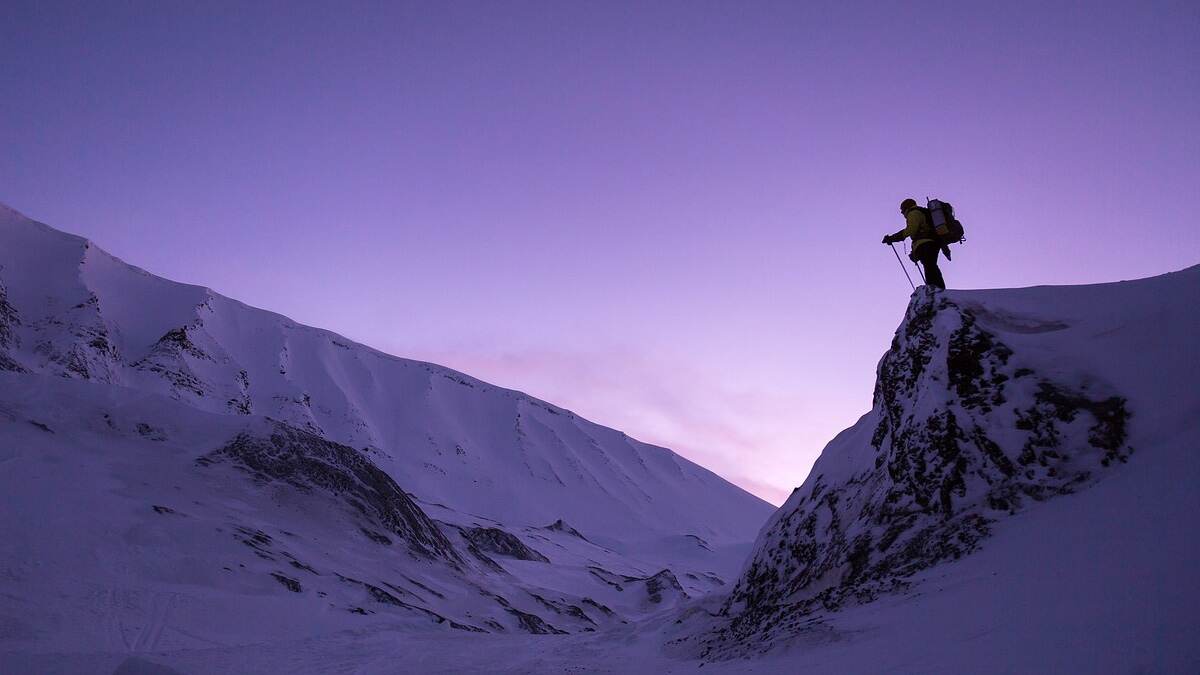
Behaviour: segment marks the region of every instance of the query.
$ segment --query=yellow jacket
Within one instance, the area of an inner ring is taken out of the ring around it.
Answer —
[[[936,243],[932,237],[933,230],[932,224],[928,223],[924,212],[919,208],[911,208],[905,213],[906,227],[892,236],[894,239],[901,240],[910,237],[913,241],[912,248],[914,252],[920,247],[928,243]]]

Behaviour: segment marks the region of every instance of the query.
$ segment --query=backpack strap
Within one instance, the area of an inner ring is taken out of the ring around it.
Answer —
[[[922,214],[924,218],[924,225],[923,230],[917,233],[918,237],[928,239],[937,240],[938,238],[933,227],[932,214],[930,210],[926,207],[916,207]]]

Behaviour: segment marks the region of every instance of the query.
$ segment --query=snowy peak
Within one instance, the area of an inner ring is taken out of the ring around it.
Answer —
[[[771,506],[664,448],[647,445],[538,399],[439,366],[392,356],[199,287],[172,282],[126,264],[87,241],[0,209],[0,405],[0,489],[14,518],[0,519],[1,591],[17,609],[0,611],[0,624],[18,626],[4,649],[62,648],[61,633],[79,650],[114,651],[170,646],[185,649],[385,626],[390,630],[555,634],[591,632],[671,609],[730,580]],[[165,618],[178,597],[189,607],[173,618],[179,628],[163,641]],[[678,545],[692,536],[713,546]],[[130,637],[131,625],[156,627]]]
[[[27,349],[10,353],[26,370],[121,384],[120,362],[140,359],[166,331],[196,322],[198,309],[211,294],[207,289],[168,282],[121,262],[87,240],[27,219],[10,209],[0,221],[0,282],[5,285],[8,304],[16,311],[22,330],[16,331]]]
[[[743,541],[771,511],[769,505],[665,449],[643,444],[544,402],[435,365],[386,355],[330,332],[300,325],[278,314],[255,309],[201,287],[167,281],[118,260],[82,238],[65,234],[6,209],[0,218],[0,369],[114,384],[160,394],[207,412],[231,415],[265,415],[328,440],[368,452],[376,464],[424,501],[439,503],[515,525],[540,525],[563,517],[589,534],[604,537],[696,535],[720,541]]]

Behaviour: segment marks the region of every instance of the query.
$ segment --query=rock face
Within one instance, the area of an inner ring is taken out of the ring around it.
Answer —
[[[665,597],[684,598],[688,597],[675,576],[669,569],[665,569],[645,580],[647,596],[650,603],[655,604],[663,603]]]
[[[797,489],[760,534],[754,553],[721,611],[731,620],[710,644],[717,655],[740,652],[740,646],[802,627],[814,611],[874,600],[879,594],[904,588],[909,577],[941,562],[970,554],[988,537],[993,523],[1034,503],[1079,490],[1130,455],[1125,433],[1129,413],[1121,396],[1060,382],[1023,365],[1021,356],[980,325],[975,310],[956,304],[943,294],[918,290],[890,347],[879,364],[872,411],[829,444],[803,486]]]
[[[477,527],[463,530],[464,537],[480,550],[486,552],[528,561],[550,562],[545,556],[525,544],[518,537],[498,528],[486,527]]]
[[[2,281],[0,281],[0,370],[19,372],[25,372],[23,368],[7,354],[9,348],[15,346],[17,339],[16,328],[21,324],[17,311],[8,301],[7,290]]]
[[[362,515],[403,539],[414,553],[454,563],[462,560],[451,544],[436,526],[390,477],[356,450],[274,421],[268,435],[239,434],[231,443],[197,460],[204,466],[227,459],[237,462],[261,481],[281,480],[303,490],[324,489],[339,496]]]

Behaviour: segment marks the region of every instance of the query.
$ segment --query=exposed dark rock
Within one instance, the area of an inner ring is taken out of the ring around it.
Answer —
[[[594,607],[605,615],[610,617],[614,615],[613,610],[589,597],[584,597],[581,602],[586,605]]]
[[[566,604],[563,609],[563,613],[578,620],[594,625],[596,622],[591,619],[581,607],[573,604]]]
[[[514,535],[498,528],[489,528],[479,527],[462,530],[464,537],[481,550],[522,560],[543,562],[548,563],[549,559],[527,545]]]
[[[421,606],[411,604],[403,601],[391,593],[375,585],[356,579],[336,574],[341,581],[364,588],[376,602],[393,606],[430,617],[435,623],[445,624],[454,629],[475,632],[486,633],[487,631],[481,628],[456,622],[433,611]],[[402,594],[407,592],[385,582],[388,587]]]
[[[234,538],[250,548],[260,557],[267,560],[276,560],[274,553],[271,549],[273,545],[273,539],[268,535],[261,531],[239,526],[235,528]]]
[[[549,600],[540,595],[527,591],[527,593],[545,608],[558,614],[567,616],[595,626],[595,622],[581,608],[576,605],[570,604],[563,600]]]
[[[7,290],[4,284],[0,281],[0,349],[6,349],[16,345],[18,340],[16,329],[21,323],[17,310],[8,300]]]
[[[963,407],[968,409],[979,408],[985,413],[1004,403],[1003,386],[1009,376],[999,371],[1007,362],[1012,353],[1010,349],[997,341],[992,334],[977,328],[975,318],[970,312],[960,312],[961,326],[950,335],[946,363],[950,382],[954,387]]]
[[[542,618],[534,614],[527,613],[510,606],[505,608],[508,613],[517,617],[520,627],[530,634],[568,634],[567,631],[559,629],[543,620]]]
[[[405,541],[413,553],[454,563],[461,562],[461,558],[437,527],[389,476],[354,449],[274,421],[268,438],[243,432],[227,445],[202,457],[202,466],[227,457],[244,466],[262,481],[283,481],[302,490],[322,489],[340,497],[357,511]]]
[[[282,585],[290,591],[298,593],[303,590],[299,581],[286,576],[282,574],[272,572],[271,576],[277,580]]]
[[[564,519],[558,519],[553,523],[543,528],[548,530],[562,532],[586,541],[590,541],[578,531],[565,523]]]
[[[657,604],[662,602],[664,591],[674,591],[685,598],[689,597],[677,580],[676,576],[668,569],[665,569],[646,579],[646,589],[650,602]]]
[[[379,587],[364,582],[360,582],[368,591],[375,600],[379,602],[404,607],[408,607],[407,603],[402,602],[395,596]]]
[[[618,591],[624,591],[624,587],[621,583],[622,580],[627,581],[635,578],[626,576],[622,575],[618,575],[598,566],[589,566],[588,569],[591,575],[600,581],[614,588]]]
[[[163,441],[167,440],[167,437],[163,431],[148,424],[140,422],[136,424],[136,431],[142,436],[155,441]]]
[[[319,573],[314,569],[310,566],[296,559],[290,557],[289,564],[294,567],[311,573],[315,575],[319,575]]]
[[[1034,406],[1026,410],[1017,410],[1017,428],[1032,432],[1023,448],[1018,461],[1025,466],[1035,462],[1044,467],[1067,459],[1061,451],[1062,439],[1059,430],[1060,423],[1071,423],[1082,412],[1088,413],[1093,421],[1088,433],[1088,443],[1104,452],[1101,464],[1106,467],[1113,461],[1125,462],[1130,451],[1125,445],[1127,437],[1126,425],[1130,416],[1124,399],[1116,396],[1100,400],[1092,400],[1080,394],[1071,392],[1049,382],[1043,381],[1038,383]]]
[[[409,577],[405,576],[405,580],[424,591],[440,599],[444,599],[445,595],[416,580]]]
[[[535,614],[530,614],[516,608],[504,597],[476,585],[476,590],[483,596],[491,598],[507,612],[518,618],[519,626],[527,632],[537,634],[566,634],[568,633],[549,624]]]
[[[477,560],[485,565],[486,567],[495,572],[506,574],[507,572],[502,566],[478,548],[475,544],[468,542],[467,547],[468,552]]]
[[[319,572],[318,572],[310,566],[300,561],[292,554],[286,551],[280,551],[277,553],[287,559],[289,563],[294,568],[306,571],[317,576],[321,576]]]
[[[0,350],[0,371],[4,371],[20,373],[30,372],[4,352]]]
[[[629,590],[635,592],[639,586],[644,587],[647,601],[654,604],[658,604],[663,602],[667,594],[672,593],[683,599],[690,597],[682,587],[674,574],[668,568],[648,577],[640,577],[614,573],[598,566],[588,566],[589,573],[598,580],[622,592]]]
[[[167,332],[157,341],[147,356],[133,364],[134,368],[154,373],[169,381],[177,391],[189,393],[197,397],[204,397],[209,391],[209,385],[192,373],[187,357],[199,361],[211,361],[215,360],[194,343],[189,334],[193,327],[185,326]]]
[[[236,414],[249,415],[253,413],[253,405],[249,393],[249,379],[247,371],[243,369],[239,373],[235,379],[238,390],[238,395],[228,400],[227,405],[230,410]]]
[[[417,595],[407,590],[385,581],[383,584],[401,596],[406,596],[417,600],[421,600]]]
[[[360,528],[360,531],[371,540],[377,543],[388,546],[392,545],[392,540],[385,535],[365,528]]]
[[[189,327],[185,326],[181,328],[170,330],[159,339],[156,345],[177,353],[185,353],[197,359],[206,359],[210,360],[212,359],[191,340],[188,334]]]
[[[175,389],[188,392],[198,397],[206,396],[207,387],[202,380],[186,370],[174,368],[168,365],[153,362],[139,361],[134,367],[155,373],[169,381]]]
[[[704,572],[699,575],[699,580],[707,581],[709,583],[716,586],[723,586],[727,583],[721,577],[711,572]],[[688,575],[694,578],[696,578],[696,575]]]
[[[16,327],[22,325],[16,309],[8,301],[5,285],[0,281],[0,371],[24,373],[29,371],[21,365],[8,353],[9,349],[19,345],[19,334]]]

